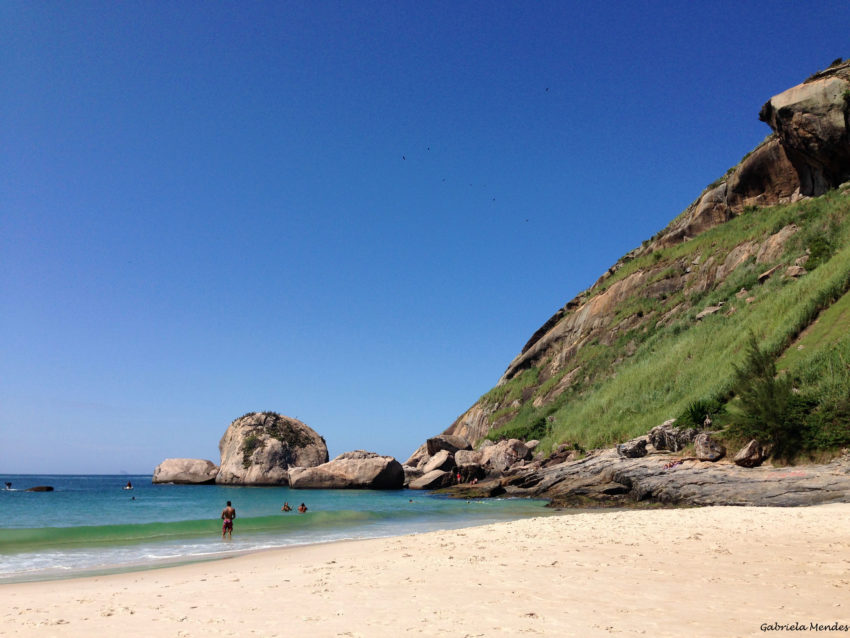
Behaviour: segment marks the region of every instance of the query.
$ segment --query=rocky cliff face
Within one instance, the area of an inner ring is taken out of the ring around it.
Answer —
[[[811,250],[789,262],[778,263],[798,229],[792,222],[764,236],[722,250],[714,249],[661,259],[660,251],[684,244],[754,208],[773,206],[824,194],[850,178],[850,62],[839,63],[771,99],[762,107],[760,117],[774,132],[737,165],[704,191],[697,200],[652,239],[619,260],[594,285],[558,310],[527,342],[494,388],[444,431],[476,443],[494,429],[510,423],[523,409],[542,409],[570,389],[595,380],[586,368],[593,363],[584,352],[588,345],[617,346],[607,373],[615,374],[619,362],[635,354],[636,340],[626,341],[628,335],[651,332],[682,319],[705,294],[733,282],[732,275],[741,272],[740,266],[774,268],[764,276],[780,271],[791,277],[806,273],[802,265]],[[733,314],[736,307],[719,305],[704,309],[709,313]],[[531,381],[514,386],[510,384],[526,373],[535,375]],[[751,301],[745,289],[735,302],[742,305]],[[424,446],[413,455],[425,457]],[[660,257],[654,264],[649,257]]]
[[[288,485],[288,470],[290,466],[310,467],[328,462],[328,452],[324,439],[313,430],[299,420],[269,412],[247,414],[232,422],[220,441],[221,464],[216,480],[216,484],[256,485]]]

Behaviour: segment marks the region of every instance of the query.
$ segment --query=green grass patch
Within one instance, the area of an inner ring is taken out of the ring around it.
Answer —
[[[821,356],[823,352],[835,347],[843,339],[850,335],[850,294],[845,293],[841,298],[822,313],[818,318],[792,346],[784,352],[777,364],[779,371],[788,370],[803,365],[810,355]]]
[[[539,376],[539,368],[533,367],[521,372],[501,385],[495,387],[481,397],[480,401],[485,404],[492,405],[506,405],[522,398],[524,389],[537,385]]]
[[[555,375],[528,397],[521,391],[538,383],[537,371],[528,370],[487,394],[504,408],[519,398],[523,403],[501,413],[501,434],[537,433],[541,417],[546,420],[547,433],[540,448],[552,449],[562,442],[574,442],[588,449],[613,444],[641,434],[667,419],[684,415],[697,401],[723,402],[733,395],[733,365],[743,361],[748,332],[752,332],[769,356],[777,357],[820,315],[822,320],[799,342],[805,346],[798,356],[791,351],[777,363],[794,375],[807,404],[802,407],[810,431],[805,445],[823,447],[844,440],[842,392],[850,389],[845,361],[850,360],[850,352],[833,347],[850,322],[845,294],[850,287],[850,197],[833,192],[793,205],[749,211],[685,243],[627,263],[599,288],[604,289],[638,269],[668,263],[672,269],[678,259],[690,264],[697,254],[721,264],[731,249],[749,240],[758,242],[792,222],[801,227],[797,240],[788,242],[782,260],[785,264],[812,246],[811,237],[827,236],[830,249],[817,268],[798,280],[782,277],[781,271],[760,285],[756,276],[770,266],[749,260],[740,266],[717,287],[695,295],[684,290],[651,304],[630,298],[616,316],[625,319],[642,310],[663,313],[684,300],[690,304],[668,326],[655,326],[654,319],[618,336],[614,347],[593,341],[583,346],[567,364],[567,369],[582,368],[571,386],[551,403],[533,409],[530,397],[545,395],[564,374]],[[725,309],[698,322],[693,319],[703,307],[723,300],[737,311],[728,315]],[[756,299],[749,305],[733,296],[743,287]],[[633,340],[636,348],[632,356],[624,358],[624,345]],[[840,298],[842,303],[827,311]]]

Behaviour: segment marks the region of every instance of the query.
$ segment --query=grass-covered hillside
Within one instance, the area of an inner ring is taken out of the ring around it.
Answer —
[[[592,296],[602,299],[606,291],[617,292],[606,312],[605,329],[587,328],[581,341],[572,344],[566,336],[535,361],[483,396],[476,405],[487,418],[490,438],[541,439],[544,451],[565,443],[584,450],[609,445],[640,435],[669,418],[702,423],[706,411],[712,414],[714,425],[730,425],[734,434],[736,421],[743,421],[746,406],[738,406],[735,366],[744,367],[750,336],[789,381],[800,450],[832,449],[850,443],[850,274],[850,189],[847,184],[820,197],[769,208],[746,208],[743,213],[683,243],[657,250],[625,263],[592,289]]]

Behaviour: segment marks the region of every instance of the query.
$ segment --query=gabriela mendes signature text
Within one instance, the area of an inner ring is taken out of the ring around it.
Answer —
[[[801,622],[785,623],[774,622],[770,623],[762,623],[760,629],[765,632],[770,631],[837,631],[846,632],[850,631],[850,625],[837,622],[831,624],[827,624],[812,622],[807,623]]]

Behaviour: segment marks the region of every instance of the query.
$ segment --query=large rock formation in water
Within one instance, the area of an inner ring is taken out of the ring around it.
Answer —
[[[208,460],[184,458],[170,458],[163,461],[154,471],[152,482],[157,483],[192,484],[210,484],[214,483],[219,470],[218,466]]]
[[[311,467],[328,462],[327,444],[321,436],[301,421],[271,412],[256,412],[246,414],[232,422],[220,441],[221,464],[216,480],[216,484],[257,485],[287,485],[290,466]]]
[[[289,483],[291,488],[310,488],[333,489],[353,488],[372,489],[401,489],[404,482],[404,472],[400,463],[392,457],[361,450],[344,453],[329,462],[310,468],[292,467],[289,473]]]

